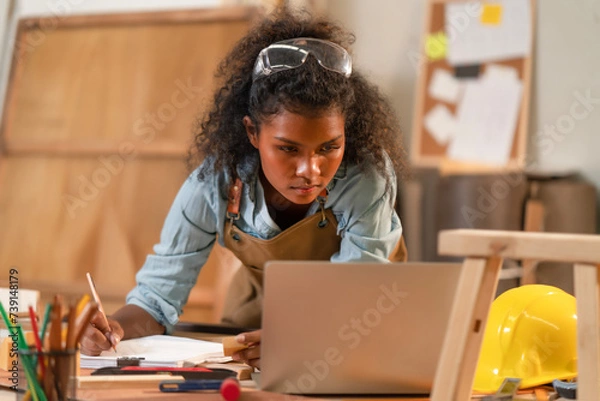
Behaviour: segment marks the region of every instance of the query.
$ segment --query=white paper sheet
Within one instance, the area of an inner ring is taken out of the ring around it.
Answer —
[[[503,65],[490,64],[485,67],[485,73],[486,77],[490,77],[504,78],[509,79],[518,80],[518,72],[515,68]]]
[[[438,68],[433,73],[430,85],[429,84],[428,93],[432,98],[450,103],[456,103],[460,97],[463,84],[448,71],[440,68]]]
[[[117,358],[129,357],[144,358],[140,362],[140,366],[166,366],[175,367],[190,366],[207,361],[212,362],[225,362],[232,359],[223,356],[223,348],[221,343],[193,339],[182,337],[163,335],[156,335],[121,341],[117,346],[117,352],[112,351],[105,351],[98,356],[81,355],[81,367],[95,369],[107,366],[117,366]]]
[[[497,0],[502,6],[502,19],[500,25],[489,25],[481,23],[480,16],[483,9],[481,2],[454,3],[445,5],[445,29],[448,41],[447,46],[447,60],[452,65],[477,64],[486,62],[528,56],[531,51],[531,17],[530,0]]]
[[[509,160],[520,108],[522,84],[512,73],[500,74],[493,71],[486,74],[479,80],[466,83],[465,92],[457,111],[457,122],[456,133],[448,148],[447,154],[449,158],[462,161],[477,162],[493,165],[506,165]]]
[[[438,104],[426,114],[424,121],[424,125],[426,129],[435,140],[439,144],[443,146],[455,135],[457,127],[457,123],[456,119],[445,105]]]

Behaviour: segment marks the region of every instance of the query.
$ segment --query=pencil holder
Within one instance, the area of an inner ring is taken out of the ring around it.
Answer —
[[[19,350],[19,361],[22,365],[20,369],[24,374],[27,384],[28,390],[32,395],[30,399],[35,399],[51,401],[59,401],[76,400],[76,391],[77,359],[78,351],[74,348],[73,350],[51,351],[45,351],[41,352],[30,350]],[[37,394],[36,398],[33,393]],[[39,394],[43,393],[43,397]]]

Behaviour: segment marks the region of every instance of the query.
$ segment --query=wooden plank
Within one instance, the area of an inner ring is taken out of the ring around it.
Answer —
[[[413,118],[413,135],[416,135],[416,139],[412,140],[411,153],[411,159],[414,161],[419,161],[422,157],[422,142],[420,139],[421,133],[423,129],[423,121],[422,117],[424,113],[424,99],[426,91],[427,77],[422,59],[427,35],[425,34],[421,36],[419,51],[417,55],[419,59],[415,60],[418,64],[414,66],[417,71],[416,99],[414,105],[415,109],[414,112],[415,118]],[[430,1],[425,6],[424,21],[423,26],[426,33],[431,31],[432,2]],[[436,162],[433,163],[435,167]]]
[[[575,262],[596,264],[600,259],[600,236],[588,234],[541,233],[513,231],[457,229],[458,230],[442,230],[438,236],[438,249],[440,254],[451,256],[485,257],[495,255],[505,258],[516,259],[531,259],[561,262]]]
[[[446,333],[440,358],[434,381],[431,397],[431,401],[466,401],[470,399],[471,391],[477,362],[489,309],[495,294],[498,278],[502,263],[502,259],[497,257],[487,259],[477,258],[467,258],[464,262],[450,318],[450,323]]]
[[[598,271],[600,264],[575,264],[574,271],[574,280],[577,305],[577,318],[578,342],[577,346],[578,358],[578,378],[577,399],[582,400],[600,400],[600,308],[600,278]]]
[[[21,21],[16,38],[0,134],[0,186],[0,264],[18,267],[23,284],[29,283],[43,290],[43,297],[61,293],[73,299],[85,292],[84,275],[87,270],[93,274],[106,302],[123,304],[126,293],[135,285],[135,274],[158,241],[164,218],[179,188],[189,174],[183,162],[190,144],[194,122],[212,96],[215,84],[213,73],[220,60],[247,30],[257,8],[244,6],[240,7],[125,14],[37,18]],[[197,312],[210,319],[215,299],[215,275],[204,269],[186,307],[186,315]]]
[[[488,165],[480,163],[466,162],[449,159],[444,159],[435,161],[434,159],[429,159],[434,163],[432,166],[438,166],[440,171],[440,175],[457,175],[462,174],[466,175],[473,174],[473,172],[477,172],[477,174],[502,174],[521,173],[523,169],[521,164],[514,161],[508,161],[507,164],[500,166]]]
[[[118,26],[106,21],[106,26],[85,25],[85,18],[72,26],[62,26],[40,33],[22,24],[17,36],[3,119],[2,135],[7,147],[25,146],[24,151],[41,151],[48,144],[62,149],[67,141],[114,141],[118,143],[133,142],[159,149],[162,142],[179,142],[178,150],[189,146],[193,122],[211,98],[214,87],[213,72],[226,52],[247,30],[249,21],[237,18],[220,22],[207,18],[216,12],[208,12],[205,19],[180,23],[169,13],[145,13],[146,26],[133,26],[125,24],[128,15],[118,15],[125,20]],[[200,51],[186,52],[179,49],[193,49],[199,46],[198,38],[213,38],[202,42]],[[169,25],[161,24],[161,15],[173,22]]]
[[[513,147],[516,145],[516,161],[522,168],[529,167],[525,165],[526,155],[526,149],[528,137],[528,131],[530,100],[531,95],[532,57],[535,47],[536,29],[535,25],[536,17],[536,0],[530,0],[530,8],[531,12],[530,17],[530,39],[531,47],[529,55],[523,59],[523,65],[522,70],[523,76],[522,80],[523,84],[520,109],[520,115],[515,137]]]
[[[466,341],[466,349],[463,354],[462,367],[459,378],[460,380],[456,393],[456,400],[468,400],[471,394],[479,355],[490,308],[496,293],[499,275],[502,269],[502,259],[497,257],[492,257],[487,259],[481,283],[474,307],[472,321],[474,324],[468,334]]]
[[[260,9],[248,6],[225,6],[223,7],[212,7],[163,11],[131,12],[126,13],[94,14],[42,17],[25,18],[20,21],[19,27],[30,30],[35,29],[46,31],[62,28],[125,25],[131,26],[150,23],[154,25],[169,24],[179,24],[189,22],[219,22],[243,20],[250,20],[261,15]]]
[[[160,382],[167,380],[186,380],[183,376],[178,375],[160,374],[141,374],[137,375],[133,374],[131,375],[100,375],[78,376],[76,379],[76,385],[78,389],[102,389],[106,388],[117,389],[131,389],[135,388],[140,389],[157,389]]]
[[[122,155],[123,159],[128,159],[136,157],[165,158],[186,158],[189,145],[180,141],[168,140],[155,141],[147,144],[131,140],[120,140],[122,141],[90,139],[80,140],[76,139],[70,140],[42,141],[27,139],[11,139],[6,145],[6,154],[10,156],[46,156],[50,155],[58,157],[66,156],[85,157],[92,157],[106,155]]]

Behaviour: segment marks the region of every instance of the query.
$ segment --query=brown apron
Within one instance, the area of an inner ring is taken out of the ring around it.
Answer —
[[[240,327],[257,328],[261,326],[263,287],[263,271],[265,263],[271,260],[329,260],[334,253],[339,251],[341,239],[337,234],[337,221],[331,209],[323,208],[328,195],[324,192],[317,198],[320,207],[320,211],[303,219],[271,239],[265,240],[254,237],[239,230],[233,223],[239,216],[239,207],[242,190],[242,181],[238,179],[229,189],[229,199],[227,215],[224,231],[224,244],[244,264],[233,277],[225,302],[222,319],[223,323]],[[406,261],[406,249],[402,238],[390,258],[393,261]]]

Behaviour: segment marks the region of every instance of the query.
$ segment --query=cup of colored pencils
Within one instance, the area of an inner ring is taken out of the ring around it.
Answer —
[[[27,344],[22,328],[19,324],[14,322],[6,312],[3,306],[0,302],[0,312],[7,326],[15,332],[17,339],[20,370],[24,371],[27,382],[27,392],[25,397],[34,401],[63,401],[76,399],[76,385],[78,344],[85,329],[98,309],[97,304],[89,301],[89,297],[83,299],[77,304],[64,309],[64,314],[61,297],[55,296],[54,301],[46,306],[41,328],[37,325],[38,319],[33,308],[29,308],[35,346],[31,346]],[[63,323],[63,316],[66,323]]]
[[[28,398],[35,400],[34,393],[40,401],[44,399],[51,401],[64,401],[76,399],[77,354],[77,349],[54,351],[44,351],[40,352],[34,349],[27,350],[19,350],[19,356],[22,364],[29,363],[32,368],[36,365],[36,360],[39,367],[34,380],[38,383],[32,383],[28,379]],[[40,396],[40,391],[43,393],[44,397]],[[38,361],[43,361],[41,365]]]

